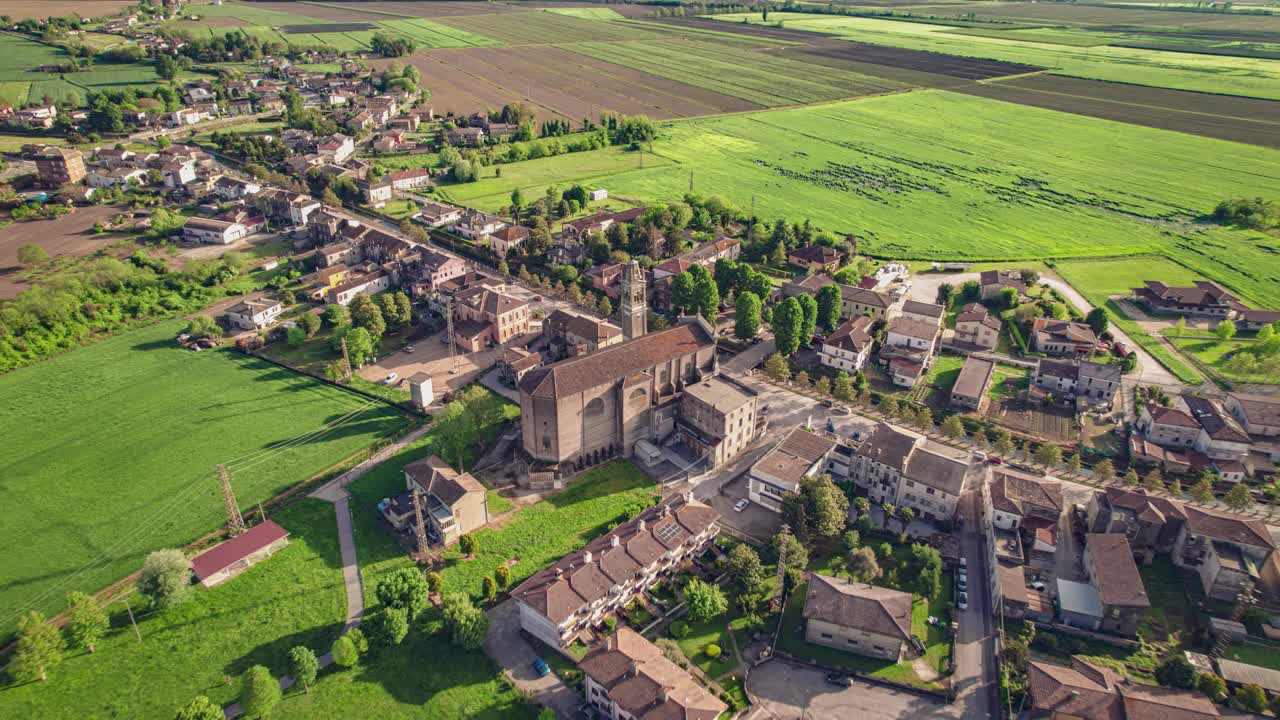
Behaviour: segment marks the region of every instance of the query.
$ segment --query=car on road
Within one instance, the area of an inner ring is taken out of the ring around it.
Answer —
[[[733,507],[735,512],[741,512],[749,506],[750,502],[747,498],[742,498],[735,503]]]
[[[411,353],[415,352],[415,346],[411,345],[409,345],[404,347],[403,352],[412,354]]]
[[[988,458],[987,463],[994,465],[1001,465],[1003,462],[1002,458],[997,456],[993,456]]]
[[[852,686],[852,680],[850,676],[837,673],[826,674],[825,681],[829,684],[835,686],[847,688]]]
[[[967,591],[967,576],[963,574],[959,574],[956,578],[956,585],[958,590],[963,591]]]
[[[972,453],[972,457],[977,460],[981,462],[987,460],[987,454],[980,450],[974,450]]]
[[[967,567],[967,560],[965,557],[961,556],[959,560],[959,567],[963,569]]]
[[[961,610],[967,610],[968,606],[968,596],[966,591],[960,591],[957,597],[957,607]]]
[[[393,385],[398,378],[399,378],[398,374],[394,372],[389,372],[384,379],[384,383],[387,385]]]
[[[538,677],[543,677],[551,673],[551,669],[545,660],[539,657],[534,659],[533,667]]]

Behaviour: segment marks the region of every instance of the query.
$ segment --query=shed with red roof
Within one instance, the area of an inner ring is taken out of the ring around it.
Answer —
[[[287,545],[289,532],[272,521],[267,520],[239,535],[227,540],[192,558],[192,566],[197,578],[204,587],[212,587],[227,581],[257,563],[271,556]]]

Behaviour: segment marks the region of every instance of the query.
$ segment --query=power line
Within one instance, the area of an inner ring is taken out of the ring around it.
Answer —
[[[99,569],[114,561],[136,541],[146,537],[146,532],[153,529],[159,519],[167,517],[172,521],[194,491],[208,487],[204,484],[216,475],[206,473],[198,476],[176,491],[173,497],[148,517],[136,525],[75,572],[54,586],[44,591],[9,616],[9,623],[26,612],[48,601],[51,595],[58,593],[70,586],[86,573]],[[380,402],[372,400],[349,413],[298,436],[249,453],[223,464],[229,466],[242,463],[237,469],[244,470],[271,459],[301,443],[316,439],[355,418]]]

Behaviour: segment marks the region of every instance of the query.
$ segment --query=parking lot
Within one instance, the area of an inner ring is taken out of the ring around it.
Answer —
[[[853,679],[851,687],[843,688],[827,683],[823,672],[776,659],[755,668],[749,674],[747,688],[752,697],[758,699],[769,715],[780,720],[900,720],[904,718],[961,718],[963,704],[948,704],[909,692]]]

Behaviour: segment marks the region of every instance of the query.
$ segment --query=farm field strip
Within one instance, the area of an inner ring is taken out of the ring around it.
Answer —
[[[1271,120],[1260,117],[1242,117],[1201,111],[1187,108],[1209,107],[1203,94],[1153,88],[1128,86],[1128,100],[1101,96],[1111,93],[1104,82],[1049,75],[1041,75],[958,87],[955,91],[982,97],[1111,120],[1262,146],[1280,148],[1280,102],[1256,100],[1252,101],[1277,106]],[[1146,101],[1146,90],[1161,93],[1181,93],[1188,96],[1183,108],[1171,107],[1170,100],[1157,96],[1150,105]]]
[[[540,109],[551,115],[574,121],[580,120],[581,116],[571,117],[554,108],[544,104],[539,99],[527,97],[489,78],[478,76],[454,65],[438,57],[440,51],[414,53],[408,61],[420,70],[424,78],[429,78],[432,95],[432,101],[438,112],[452,112],[464,114],[486,109],[498,109],[511,102],[520,100],[533,105],[533,109],[543,117]]]
[[[802,79],[805,75],[812,76],[812,65],[765,54],[738,51],[691,42],[628,42],[624,43],[576,43],[565,47],[579,53],[737,97],[764,106],[798,104],[906,89],[906,85],[889,80],[839,71],[824,73],[822,81]],[[780,77],[788,77],[787,82],[780,82]]]
[[[47,612],[59,610],[66,590],[95,591],[139,568],[146,551],[182,545],[218,527],[225,517],[213,473],[214,463],[230,464],[238,501],[245,508],[329,467],[403,425],[400,413],[296,374],[229,351],[190,352],[173,344],[183,321],[161,322],[0,377],[0,425],[8,442],[0,444],[0,465],[8,469],[0,484],[7,502],[25,510],[0,528],[0,540],[14,550],[0,566],[0,631],[11,630],[16,610],[32,604]],[[342,423],[315,435],[301,436],[331,423]]]
[[[1280,33],[1280,17],[1268,15],[1186,12],[1153,8],[1129,8],[1096,4],[1015,2],[1011,3],[968,3],[962,6],[934,6],[928,5],[913,7],[911,11],[918,14],[952,14],[964,16],[971,14],[978,20],[999,20],[1039,24],[1064,24],[1088,28],[1137,27],[1218,31],[1243,31]]]
[[[395,21],[386,21],[379,23],[384,27],[390,28],[413,39],[428,47],[457,47],[498,45],[498,41],[439,23],[423,19],[408,19]]]
[[[580,19],[613,21],[626,19],[624,16],[607,7],[601,8],[581,7],[577,8],[565,7],[560,8],[549,8],[548,12],[580,18]]]
[[[1047,68],[1058,74],[1150,86],[1280,100],[1280,61],[1113,47],[1091,49],[996,38],[954,35],[944,26],[855,17],[818,16],[778,13],[786,28],[834,34],[849,40],[969,57],[984,58]],[[732,24],[745,17],[758,23],[759,15],[715,15],[718,21]]]
[[[286,7],[301,7],[291,4],[271,3],[272,10],[262,4],[252,4],[230,2],[220,6],[206,4],[193,7],[188,14],[195,14],[202,17],[230,17],[255,26],[282,26],[312,24],[324,24],[332,22],[286,11],[282,12],[277,8]]]
[[[497,211],[503,204],[510,205],[510,192],[517,187],[526,192],[535,187],[540,194],[545,187],[571,178],[573,182],[588,183],[594,180],[610,183],[631,173],[661,172],[675,164],[672,159],[645,152],[626,151],[616,147],[585,153],[576,153],[525,161],[504,166],[502,178],[495,177],[496,168],[482,167],[483,182],[440,187],[438,193],[451,202],[476,206],[487,211]]]
[[[304,0],[298,4],[300,12],[311,13],[316,17],[342,19],[352,18],[352,13],[364,13],[383,16],[414,17],[435,17],[516,12],[522,10],[502,3],[492,2],[433,0],[426,2],[419,0],[363,0],[357,3],[346,2],[336,3],[323,2],[319,0]],[[266,5],[275,5],[274,0],[267,0]]]
[[[633,23],[592,20],[543,11],[489,15],[476,15],[440,18],[440,23],[509,44],[559,44],[582,41],[605,42],[628,40],[660,40],[663,35]]]

